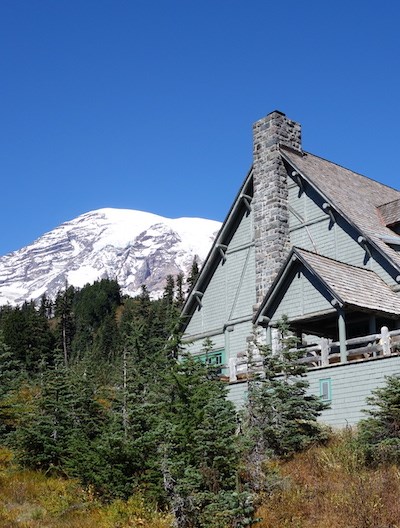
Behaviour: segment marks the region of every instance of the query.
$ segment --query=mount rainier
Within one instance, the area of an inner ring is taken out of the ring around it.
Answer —
[[[203,262],[221,225],[220,222],[197,218],[185,218],[169,219],[150,213],[132,210],[106,208],[89,212],[63,224],[42,236],[30,245],[0,258],[0,306],[8,303],[15,305],[31,299],[36,300],[45,292],[51,299],[67,284],[79,287],[102,278],[116,279],[120,285],[123,293],[133,296],[139,293],[142,285],[146,285],[152,296],[161,295],[167,274],[176,275],[181,272],[187,275],[196,256],[199,265]]]

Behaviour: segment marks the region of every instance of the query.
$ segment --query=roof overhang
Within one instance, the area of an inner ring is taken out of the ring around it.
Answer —
[[[242,216],[250,212],[253,193],[253,175],[251,167],[227,215],[215,240],[206,258],[196,281],[189,292],[185,303],[181,312],[181,330],[184,331],[188,324],[192,315],[196,309],[201,307],[199,300],[204,293],[220,261],[225,259],[225,252],[234,233],[234,229]]]
[[[326,293],[327,298],[329,298],[332,305],[332,312],[341,307],[345,304],[341,297],[329,287],[323,279],[304,259],[297,248],[293,247],[270,288],[253,319],[253,323],[264,326],[271,320],[266,315],[277,299],[282,293],[282,289],[286,290],[290,284],[294,274],[298,272],[299,268],[307,269],[323,287]]]
[[[253,323],[266,326],[271,318],[271,311],[279,302],[279,298],[289,287],[296,273],[302,271],[304,276],[315,285],[332,306],[332,313],[340,309],[348,309],[385,315],[391,317],[400,317],[400,296],[393,292],[387,284],[372,271],[353,266],[298,248],[294,247],[279,272],[253,319]],[[300,317],[304,320],[316,317],[314,312]],[[374,294],[377,298],[374,303]]]

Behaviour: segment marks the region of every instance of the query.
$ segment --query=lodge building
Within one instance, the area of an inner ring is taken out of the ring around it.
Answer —
[[[248,356],[255,335],[274,349],[278,349],[277,322],[286,315],[304,353],[303,361],[307,364],[311,392],[330,402],[330,408],[323,413],[321,420],[338,427],[356,423],[361,417],[366,398],[374,388],[383,384],[386,376],[400,372],[400,191],[394,189],[303,150],[301,142],[301,126],[276,110],[253,125],[253,163],[237,195],[183,308],[184,340],[190,353],[201,357],[204,353],[204,340],[210,338],[213,349],[207,353],[207,360],[220,366],[221,374],[229,383],[229,396],[239,407],[245,399],[249,377]]]

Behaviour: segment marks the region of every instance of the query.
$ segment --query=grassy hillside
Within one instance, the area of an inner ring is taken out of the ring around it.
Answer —
[[[281,483],[278,488],[265,498],[257,514],[263,519],[255,527],[262,528],[400,528],[400,469],[395,466],[382,466],[376,469],[367,469],[364,464],[363,457],[354,440],[350,431],[337,435],[328,446],[312,448],[288,461],[271,466]],[[5,449],[0,450],[0,527],[5,528],[127,528],[132,527],[155,528],[170,528],[173,519],[165,513],[156,512],[140,498],[132,498],[128,502],[116,501],[108,505],[101,505],[89,490],[84,490],[74,481],[51,477],[35,472],[18,470],[13,462],[11,453]]]
[[[14,463],[12,453],[4,448],[0,448],[0,527],[6,528],[128,528],[141,526],[151,528],[167,528],[171,526],[171,518],[167,515],[156,512],[139,497],[132,498],[126,502],[117,500],[108,505],[102,505],[93,495],[90,490],[84,490],[76,481],[48,476],[37,472],[18,469]]]
[[[362,451],[358,447],[350,430],[337,435],[326,447],[315,447],[305,452],[298,454],[291,460],[279,466],[279,471],[285,480],[281,488],[270,495],[258,512],[263,519],[257,528],[400,528],[400,468],[393,465],[381,466],[375,469],[365,468]]]

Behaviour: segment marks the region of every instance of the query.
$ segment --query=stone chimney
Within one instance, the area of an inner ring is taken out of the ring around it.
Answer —
[[[258,308],[290,250],[287,175],[286,170],[279,152],[279,145],[286,145],[301,152],[301,125],[290,120],[281,111],[275,111],[253,124],[253,171],[254,193],[252,203],[254,214],[255,244],[256,278],[256,309]]]

